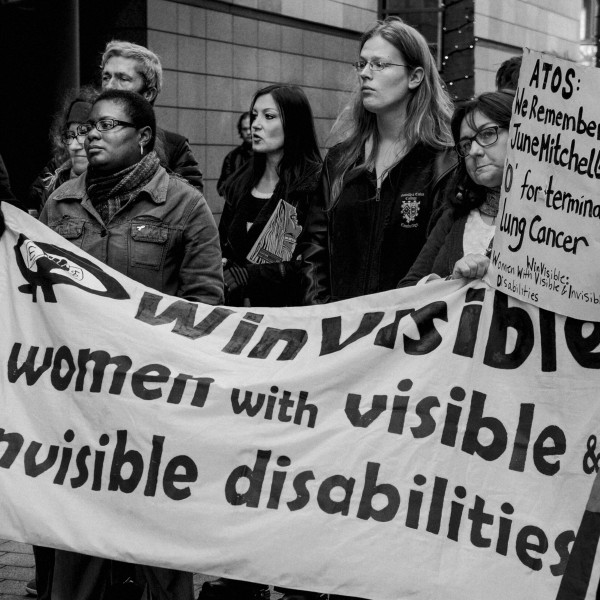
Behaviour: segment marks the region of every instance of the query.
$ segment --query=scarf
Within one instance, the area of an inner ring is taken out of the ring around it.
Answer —
[[[491,188],[487,190],[486,198],[483,203],[479,207],[480,213],[493,217],[497,216],[499,208],[500,188]]]
[[[127,168],[109,175],[103,175],[96,173],[92,167],[88,168],[86,176],[86,185],[88,196],[104,223],[108,224],[117,212],[135,198],[142,187],[150,181],[160,166],[159,160],[155,152],[150,152],[138,162]]]

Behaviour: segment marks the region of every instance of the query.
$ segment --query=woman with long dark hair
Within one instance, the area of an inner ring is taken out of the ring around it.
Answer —
[[[304,304],[329,302],[392,289],[410,268],[426,239],[432,216],[456,159],[451,151],[452,141],[450,126],[452,103],[445,89],[426,41],[420,33],[396,16],[378,22],[363,34],[359,47],[358,59],[353,65],[357,73],[357,86],[351,106],[337,121],[346,125],[341,141],[330,150],[325,160],[318,202],[310,212],[301,241]]]
[[[227,292],[226,302],[232,305],[279,306],[299,304],[294,247],[316,188],[321,166],[321,161],[310,104],[301,87],[286,85],[271,85],[258,91],[253,98],[250,110],[251,117],[253,155],[249,163],[228,181],[225,191],[225,204],[219,227],[224,263],[224,278]]]

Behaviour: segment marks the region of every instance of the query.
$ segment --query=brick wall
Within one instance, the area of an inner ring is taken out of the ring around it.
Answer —
[[[160,56],[164,70],[164,88],[156,103],[157,117],[162,127],[178,132],[188,137],[205,177],[205,195],[217,219],[222,211],[222,199],[216,194],[216,185],[224,155],[239,143],[236,128],[238,115],[248,109],[252,95],[263,86],[277,82],[298,84],[303,87],[311,103],[321,146],[325,147],[328,133],[338,113],[347,100],[356,77],[349,63],[357,58],[357,37],[376,17],[376,0],[301,2],[297,0],[237,0],[230,2],[191,0],[187,3],[165,0],[148,0],[148,46]]]
[[[579,21],[582,3],[574,0],[475,0],[475,35],[477,39],[475,50],[475,92],[479,93],[495,88],[495,73],[503,60],[521,52],[524,46],[534,50],[553,53],[563,58],[579,61]]]

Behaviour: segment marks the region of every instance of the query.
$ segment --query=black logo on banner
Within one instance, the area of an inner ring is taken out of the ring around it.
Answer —
[[[70,251],[48,243],[40,242],[34,242],[20,233],[15,249],[16,261],[21,273],[29,283],[18,288],[22,293],[31,294],[33,302],[37,302],[37,287],[41,289],[45,301],[53,303],[57,302],[53,287],[58,284],[71,285],[96,295],[118,299],[128,299],[130,296],[119,282],[89,260]]]

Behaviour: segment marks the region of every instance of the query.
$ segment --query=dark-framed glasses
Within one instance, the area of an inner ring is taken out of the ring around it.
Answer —
[[[476,141],[480,147],[487,147],[493,145],[498,139],[498,132],[501,127],[499,126],[489,126],[478,131],[474,136],[461,139],[455,147],[458,154],[464,158],[468,156],[471,150],[472,142]]]
[[[76,133],[72,131],[66,131],[61,134],[60,139],[63,145],[67,146],[71,144],[75,139],[78,143],[83,144],[83,142],[85,135]]]
[[[103,132],[111,130],[118,126],[137,128],[134,124],[116,119],[108,118],[103,118],[93,123],[91,122],[85,123],[77,126],[77,135],[86,135],[95,127],[99,132]]]
[[[369,61],[363,60],[359,60],[350,64],[359,73],[363,71],[368,64],[370,71],[381,71],[391,66],[396,66],[409,68],[408,65],[386,62],[382,60],[375,60]]]

